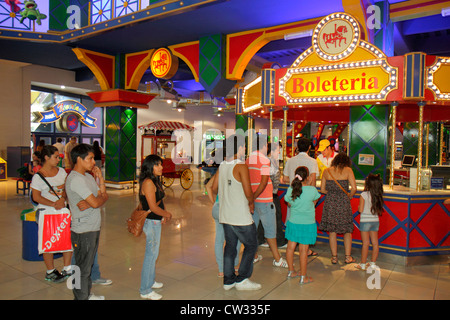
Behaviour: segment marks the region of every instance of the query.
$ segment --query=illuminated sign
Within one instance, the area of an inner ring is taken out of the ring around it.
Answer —
[[[175,74],[178,68],[178,58],[172,54],[169,50],[164,48],[160,48],[153,53],[150,63],[151,70],[155,77],[159,78],[168,79],[172,78]]]
[[[353,53],[360,39],[360,31],[358,23],[354,17],[344,13],[336,13],[328,16],[319,22],[314,31],[312,39],[315,52],[324,60],[332,61],[341,60]]]
[[[440,100],[450,100],[450,83],[448,80],[448,76],[450,73],[450,58],[446,57],[437,57],[436,61],[433,65],[428,68],[427,83],[427,87],[432,90],[436,98]]]
[[[299,68],[292,68],[288,69],[285,76],[280,79],[279,94],[284,97],[289,104],[306,103],[340,102],[345,101],[347,102],[365,100],[377,100],[384,99],[389,92],[397,87],[397,69],[390,67],[384,59],[377,60],[331,64],[319,66]]]
[[[391,66],[383,52],[373,45],[362,40],[360,28],[356,19],[347,13],[334,13],[320,20],[313,33],[311,47],[303,52],[294,62],[290,68],[285,69],[284,73],[279,73],[278,82],[278,95],[284,98],[287,105],[316,103],[320,104],[327,103],[375,101],[384,100],[389,93],[398,88],[398,68]]]
[[[35,122],[46,123],[51,123],[60,120],[62,115],[68,112],[75,113],[80,121],[86,126],[92,128],[96,128],[95,123],[96,119],[90,116],[88,111],[85,106],[78,102],[73,100],[65,100],[57,103],[50,109],[46,111],[42,112],[38,112],[38,117],[39,119]],[[73,123],[73,118],[71,122]]]

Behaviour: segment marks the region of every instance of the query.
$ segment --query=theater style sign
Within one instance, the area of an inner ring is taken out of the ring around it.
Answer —
[[[57,103],[50,109],[46,111],[40,112],[36,112],[37,119],[33,122],[50,123],[57,122],[58,130],[68,132],[74,132],[78,127],[78,122],[80,122],[84,125],[91,128],[96,128],[95,121],[98,120],[90,116],[88,111],[85,106],[78,102],[73,100],[65,100]]]
[[[394,57],[387,58],[382,51],[373,45],[363,40],[359,23],[352,15],[345,13],[334,13],[324,18],[318,23],[312,35],[312,46],[302,53],[289,68],[269,69],[263,69],[261,77],[245,87],[239,89],[237,95],[237,113],[244,113],[250,112],[266,106],[280,106],[312,104],[319,104],[362,103],[387,100],[387,96],[397,91],[391,98],[398,100],[400,83],[399,76],[399,66],[404,62]],[[259,91],[260,98],[257,103],[254,93]]]

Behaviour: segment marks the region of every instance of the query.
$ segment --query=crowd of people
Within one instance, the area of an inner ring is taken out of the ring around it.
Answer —
[[[220,277],[224,277],[224,289],[251,290],[261,289],[261,285],[250,280],[254,264],[263,258],[258,253],[258,227],[260,227],[260,237],[264,237],[272,255],[274,266],[288,269],[287,279],[298,278],[301,285],[315,281],[307,273],[307,258],[318,254],[309,248],[316,243],[318,229],[329,234],[331,257],[331,263],[337,264],[337,234],[344,234],[345,264],[356,263],[351,253],[352,248],[353,216],[350,201],[356,193],[356,182],[351,166],[350,158],[344,153],[338,153],[327,139],[321,140],[318,147],[320,155],[316,160],[309,155],[312,145],[311,140],[307,138],[300,138],[297,143],[297,155],[289,159],[281,173],[278,166],[279,144],[267,143],[267,138],[261,135],[253,139],[252,153],[245,160],[245,141],[236,134],[226,139],[227,146],[225,159],[206,186],[207,194],[214,205],[212,214],[216,224],[216,236],[215,253]],[[378,254],[378,237],[379,217],[383,210],[383,184],[379,175],[370,174],[367,178],[359,209],[361,213],[361,231],[363,243],[361,262],[355,265],[358,269],[365,270],[370,265],[375,265]],[[287,202],[286,229],[283,233],[280,203],[277,193],[280,182],[289,185],[283,201]],[[316,221],[315,206],[321,195],[326,194],[321,222],[317,227]],[[299,271],[294,268],[294,253],[297,247],[299,251]],[[278,247],[286,247],[286,258],[281,257]],[[371,261],[367,261],[370,241],[373,247]],[[240,263],[238,259],[241,243],[244,247]],[[320,191],[316,187],[316,180],[321,180]]]
[[[297,144],[298,154],[288,160],[282,173],[278,166],[280,147],[278,143],[268,143],[267,138],[261,135],[253,141],[252,152],[246,160],[245,138],[234,134],[226,140],[225,158],[205,188],[213,205],[212,214],[216,225],[215,254],[219,272],[218,276],[223,278],[223,289],[228,290],[258,290],[262,288],[261,284],[251,281],[253,265],[262,259],[262,255],[258,254],[258,226],[261,225],[260,238],[264,238],[273,258],[273,266],[287,269],[287,279],[298,278],[301,285],[315,281],[307,273],[307,258],[318,254],[309,248],[315,244],[318,229],[329,233],[331,257],[331,263],[337,263],[337,234],[344,234],[345,264],[356,262],[351,253],[353,219],[350,201],[356,191],[356,184],[349,157],[344,153],[336,153],[328,140],[321,141],[318,150],[322,156],[316,160],[308,155],[312,145],[310,139],[300,138]],[[71,238],[73,251],[64,252],[64,266],[61,272],[54,268],[53,253],[44,253],[44,262],[47,268],[45,279],[54,282],[62,282],[72,274],[74,264],[79,268],[81,286],[72,288],[76,300],[103,300],[104,296],[97,296],[90,291],[93,283],[108,285],[113,281],[101,278],[97,257],[101,220],[100,208],[109,200],[99,161],[102,153],[98,145],[78,144],[76,138],[69,141],[63,150],[62,145],[42,145],[33,156],[33,165],[30,170],[34,173],[31,185],[33,199],[37,204],[37,216],[50,208],[58,210],[69,206],[71,213]],[[173,215],[164,206],[164,189],[161,181],[163,160],[157,155],[148,155],[143,162],[139,178],[139,201],[143,210],[149,211],[142,231],[146,237],[145,253],[141,276],[140,296],[144,299],[158,300],[163,297],[153,290],[163,287],[162,283],[155,281],[156,262],[159,254],[162,225],[170,221]],[[378,255],[378,218],[383,209],[383,190],[381,177],[370,174],[366,180],[365,189],[360,198],[362,248],[361,261],[355,266],[362,270],[375,263]],[[280,200],[277,195],[279,183],[287,183],[289,187],[284,197],[288,207],[285,233],[283,229]],[[326,195],[321,223],[316,227],[315,206],[322,193]],[[294,253],[297,247],[299,251],[299,269],[295,270]],[[373,247],[371,262],[367,261],[370,241]],[[281,246],[286,246],[286,258],[282,257],[279,250]],[[316,187],[316,182],[321,179],[320,191]],[[65,169],[60,166],[63,156]],[[242,244],[243,252],[239,259]]]

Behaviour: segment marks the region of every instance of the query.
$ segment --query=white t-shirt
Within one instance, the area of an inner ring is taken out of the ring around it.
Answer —
[[[372,206],[370,193],[369,191],[365,191],[361,193],[361,196],[364,200],[364,207],[363,212],[360,213],[360,222],[377,222],[379,221],[379,217],[377,214],[373,215],[371,211],[371,206]]]
[[[286,163],[283,173],[284,176],[288,176],[289,178],[290,184],[294,179],[295,175],[295,171],[299,166],[303,166],[307,167],[309,171],[309,175],[316,173],[316,178],[320,177],[319,176],[319,172],[318,165],[316,159],[313,158],[309,156],[304,152],[300,153],[294,157],[289,159]]]
[[[31,188],[37,190],[41,192],[41,196],[49,200],[54,202],[58,200],[58,197],[51,191],[49,187],[41,177],[37,173],[32,177]],[[65,180],[67,175],[66,171],[62,168],[58,166],[58,173],[53,177],[45,177],[45,178],[59,197],[62,197],[63,193],[65,189]],[[37,209],[46,209],[50,207],[42,204],[38,204]]]

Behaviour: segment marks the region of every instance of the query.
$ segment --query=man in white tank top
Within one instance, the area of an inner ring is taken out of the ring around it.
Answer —
[[[261,285],[253,282],[249,280],[253,270],[253,258],[257,249],[257,233],[255,225],[252,218],[254,208],[253,193],[251,187],[248,166],[241,160],[245,155],[245,140],[243,136],[234,134],[226,139],[226,160],[222,162],[217,172],[218,178],[214,180],[213,191],[219,195],[219,221],[223,224],[225,237],[224,260],[224,289],[229,290],[234,287],[238,290],[256,290],[261,289]],[[239,268],[238,275],[235,274],[234,265],[235,258],[238,253],[236,249],[238,240],[244,245],[244,249]]]

